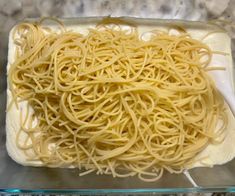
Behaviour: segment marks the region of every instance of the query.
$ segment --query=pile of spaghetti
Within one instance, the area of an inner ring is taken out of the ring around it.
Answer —
[[[165,170],[174,173],[181,172],[195,161],[196,155],[217,138],[224,130],[227,125],[223,99],[217,90],[212,80],[207,73],[208,65],[212,57],[212,52],[207,45],[190,37],[185,31],[180,31],[175,35],[170,35],[169,32],[155,31],[148,32],[148,39],[143,39],[144,35],[138,34],[138,28],[129,26],[124,29],[118,25],[99,25],[95,28],[89,29],[87,35],[66,30],[63,26],[56,31],[39,23],[21,23],[16,27],[13,35],[16,46],[15,62],[10,67],[8,80],[13,97],[13,105],[25,100],[33,110],[33,114],[21,119],[21,128],[17,135],[17,146],[24,151],[29,160],[41,161],[45,166],[60,167],[76,167],[85,170],[81,175],[93,172],[100,174],[110,174],[116,177],[124,177],[137,175],[141,179],[148,181],[154,181],[160,178]],[[24,142],[20,140],[22,134],[26,135]],[[218,121],[223,123],[218,128]]]

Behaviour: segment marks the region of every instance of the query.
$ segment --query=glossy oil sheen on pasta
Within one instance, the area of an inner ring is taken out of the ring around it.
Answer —
[[[227,118],[224,108],[224,101],[207,72],[212,53],[209,47],[198,40],[192,39],[186,31],[179,29],[177,35],[170,35],[168,31],[154,31],[148,32],[148,39],[143,39],[144,34],[139,34],[135,27],[129,27],[124,30],[118,25],[99,25],[95,28],[89,29],[89,33],[85,35],[66,30],[62,25],[60,31],[55,32],[39,23],[22,23],[17,26],[13,34],[16,47],[15,61],[11,66],[8,73],[8,80],[13,99],[9,107],[23,101],[28,101],[28,110],[33,107],[33,114],[21,118],[21,127],[17,134],[16,141],[18,148],[22,150],[30,161],[41,161],[43,165],[56,167],[65,166],[77,167],[86,170],[82,175],[93,171],[99,174],[111,174],[115,177],[122,177],[138,175],[139,178],[148,181],[154,181],[160,178],[164,170],[177,173],[193,164],[195,156],[209,144],[215,142],[227,126]],[[24,141],[18,142],[22,134],[26,135]]]

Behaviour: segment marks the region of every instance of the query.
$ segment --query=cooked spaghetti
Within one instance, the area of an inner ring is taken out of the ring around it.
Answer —
[[[8,74],[8,81],[13,97],[11,104],[18,104],[23,101],[28,101],[28,112],[25,118],[21,117],[21,128],[18,132],[16,141],[17,145],[31,161],[41,161],[45,166],[56,167],[75,167],[86,170],[81,175],[93,172],[100,174],[110,174],[114,177],[124,177],[137,175],[141,179],[148,181],[154,181],[160,178],[165,170],[175,173],[180,172],[192,164],[195,160],[196,155],[204,149],[207,145],[216,140],[226,128],[227,120],[224,108],[224,101],[206,70],[212,56],[212,52],[208,46],[199,41],[194,39],[185,31],[179,30],[177,35],[170,35],[169,31],[150,31],[148,39],[143,39],[144,35],[139,35],[137,28],[129,26],[125,31],[122,26],[106,24],[90,29],[86,35],[66,30],[62,25],[60,30],[56,31],[39,23],[21,23],[15,29],[13,34],[16,47],[15,61],[10,67]],[[27,136],[23,142],[19,139],[23,133]],[[33,109],[33,114],[29,115],[29,108]]]

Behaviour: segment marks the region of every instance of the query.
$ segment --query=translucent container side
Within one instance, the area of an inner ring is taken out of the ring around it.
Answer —
[[[235,160],[230,161],[229,163],[211,168],[197,168],[189,170],[189,174],[194,182],[193,184],[185,174],[172,174],[165,172],[162,178],[155,182],[143,182],[136,177],[122,178],[114,178],[110,176],[91,174],[81,177],[79,177],[77,169],[46,168],[26,167],[20,165],[11,160],[6,151],[5,142],[6,141],[5,134],[6,86],[6,65],[2,64],[0,74],[0,100],[0,157],[0,192],[13,194],[22,193],[68,193],[89,194],[120,193],[160,193],[183,192],[235,192]],[[211,24],[199,22],[193,22],[169,20],[143,19],[130,18],[121,18],[120,19],[135,25],[141,24],[144,25],[160,26],[164,25],[166,26],[179,25],[197,29],[218,30],[218,26]],[[63,22],[67,25],[96,24],[104,18],[101,17],[92,17],[88,18],[82,18],[64,19]],[[32,21],[37,19],[27,19]]]

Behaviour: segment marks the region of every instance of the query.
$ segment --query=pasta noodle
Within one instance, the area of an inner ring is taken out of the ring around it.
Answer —
[[[25,119],[21,118],[21,128],[18,132],[16,141],[17,145],[31,161],[41,161],[44,166],[55,167],[75,167],[86,170],[81,176],[93,172],[100,174],[110,174],[114,177],[124,177],[137,175],[140,179],[147,181],[154,181],[160,178],[165,170],[174,173],[179,173],[192,164],[196,155],[204,149],[210,142],[216,142],[218,137],[222,134],[227,125],[227,119],[224,108],[224,101],[207,72],[214,69],[207,67],[212,57],[212,52],[209,47],[201,42],[190,37],[187,32],[180,29],[177,35],[170,35],[168,31],[149,31],[150,38],[146,40],[138,32],[138,28],[131,26],[125,30],[119,24],[100,24],[95,28],[90,28],[87,35],[69,31],[61,23],[61,30],[54,31],[40,23],[21,23],[15,29],[13,36],[16,46],[15,62],[11,66],[8,73],[8,81],[13,97],[11,106],[25,100],[29,103]],[[22,134],[26,135],[24,142],[19,140]],[[28,115],[30,107],[34,111],[32,115]]]

